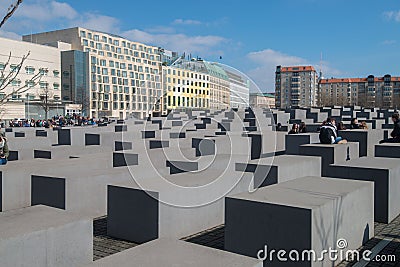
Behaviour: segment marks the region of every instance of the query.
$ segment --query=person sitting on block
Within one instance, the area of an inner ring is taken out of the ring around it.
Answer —
[[[325,125],[321,126],[319,137],[321,144],[342,144],[347,143],[347,140],[343,139],[342,137],[338,137],[337,132],[336,123],[335,119],[329,118],[326,121]]]
[[[390,135],[391,135],[391,138],[386,139],[382,140],[379,142],[380,144],[385,143],[400,143],[400,126],[399,113],[394,113],[392,116],[392,120],[394,124],[394,128]]]

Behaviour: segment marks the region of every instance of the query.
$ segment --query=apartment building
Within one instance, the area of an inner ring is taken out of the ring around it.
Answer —
[[[48,116],[52,116],[58,114],[62,114],[61,95],[61,51],[71,49],[69,44],[58,42],[51,44],[55,47],[45,45],[41,45],[15,40],[0,38],[0,70],[1,74],[0,79],[1,88],[0,95],[0,99],[8,98],[0,106],[0,117],[3,119],[26,118],[45,119],[45,111],[39,104],[47,97],[48,106],[50,109]],[[29,54],[29,55],[22,65],[22,58]]]
[[[151,114],[160,114],[162,109],[162,69],[160,48],[131,41],[120,36],[78,27],[66,29],[23,36],[24,41],[46,44],[61,41],[71,44],[71,50],[88,53],[88,64],[84,66],[86,74],[86,81],[72,82],[71,77],[77,77],[77,70],[71,66],[83,65],[81,62],[75,63],[70,60],[81,59],[84,55],[65,55],[69,60],[68,64],[63,64],[62,72],[65,77],[62,89],[63,101],[67,103],[81,103],[83,98],[88,100],[88,116],[97,117],[103,116],[125,118],[131,115],[143,118]],[[84,97],[76,92],[84,90]]]
[[[277,66],[275,74],[275,94],[276,106],[277,108],[296,107],[305,107],[316,106],[317,102],[318,84],[318,76],[314,66],[297,66],[287,67]]]
[[[400,77],[393,77],[388,74],[382,77],[377,77],[370,75],[365,78],[341,78],[321,79],[319,83],[319,106],[330,105],[356,105],[368,107],[378,107],[387,108],[400,106]]]

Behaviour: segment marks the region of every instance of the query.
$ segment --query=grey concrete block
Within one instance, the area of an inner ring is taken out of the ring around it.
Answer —
[[[244,193],[225,198],[225,250],[251,257],[257,257],[258,252],[268,246],[269,251],[282,249],[288,252],[294,249],[298,251],[313,250],[320,256],[321,251],[330,247],[336,249],[337,240],[344,237],[348,243],[347,249],[357,249],[374,234],[373,209],[373,184],[369,182],[349,181],[316,177],[304,177],[276,185],[262,188],[253,193]],[[290,262],[279,262],[275,255],[273,262],[266,260],[264,266],[325,266],[335,265],[326,258],[324,262]]]
[[[202,156],[210,155],[214,155],[216,151],[215,140],[209,139],[192,138],[192,148],[193,148],[197,149],[195,153],[197,157]]]
[[[126,132],[127,130],[127,125],[116,125],[115,128],[115,132]]]
[[[52,155],[51,151],[39,150],[35,150],[33,151],[34,155],[35,160],[36,159],[40,158],[45,159],[52,159]]]
[[[360,158],[332,165],[328,174],[329,177],[349,179],[352,180],[373,181],[375,186],[374,190],[375,194],[374,198],[375,204],[375,221],[385,223],[389,223],[400,214],[400,194],[397,192],[400,187],[400,167],[398,159],[365,157]]]
[[[182,126],[183,124],[183,122],[179,120],[180,121],[172,121],[172,125],[173,127]]]
[[[291,155],[299,155],[299,148],[301,145],[308,144],[319,143],[319,134],[317,133],[307,133],[303,134],[296,134],[286,135],[285,138],[285,142],[286,154]]]
[[[185,138],[186,138],[186,133],[184,132],[171,132],[169,137],[172,139]]]
[[[100,138],[100,134],[90,134],[86,133],[85,136],[85,146],[101,145]]]
[[[171,161],[167,160],[166,165],[166,166],[170,168],[170,174],[184,173],[185,172],[197,171],[199,167],[198,164],[198,162],[184,161]]]
[[[114,147],[115,151],[121,151],[128,150],[132,150],[133,147],[132,142],[115,141],[115,143]]]
[[[159,212],[158,193],[156,192],[145,191],[132,188],[121,187],[109,185],[108,188],[108,208],[107,213],[108,217],[107,234],[113,237],[124,239],[137,243],[144,243],[158,238],[159,234]],[[140,206],[136,204],[141,203]]]
[[[300,155],[315,156],[320,156],[322,159],[321,166],[322,176],[327,176],[329,172],[330,165],[342,162],[349,161],[349,160],[359,158],[359,144],[356,142],[350,142],[346,144],[331,144],[333,145],[325,144],[315,144],[301,145],[299,149]]]
[[[48,177],[32,175],[31,178],[31,206],[38,205],[44,205],[52,207],[61,209],[65,209],[65,187],[66,189],[65,183],[65,179],[56,177]]]
[[[25,137],[25,132],[16,132],[15,131],[14,136],[18,138]]]
[[[122,167],[129,166],[138,165],[138,154],[126,153],[113,153],[113,167]]]
[[[369,156],[373,156],[374,154],[374,145],[379,143],[379,141],[383,139],[383,134],[385,133],[381,130],[347,130],[343,131],[339,131],[339,136],[343,137],[345,139],[350,142],[358,142],[359,144],[359,155],[360,157]]]
[[[80,266],[88,264],[92,261],[93,254],[92,227],[92,221],[64,211],[48,207],[40,206],[36,206],[22,209],[4,212],[0,214],[0,227],[2,230],[0,234],[0,266],[19,266],[42,267],[61,267]]]
[[[169,147],[169,141],[154,140],[150,140],[149,143],[149,148],[152,149],[156,149]]]
[[[58,132],[58,145],[71,145],[71,133],[70,129],[59,129]]]
[[[47,137],[47,131],[41,130],[36,130],[36,136],[39,137]]]
[[[256,160],[252,160],[246,163],[236,163],[235,171],[250,172],[254,173],[254,188],[258,188],[284,182],[295,179],[307,176],[321,176],[321,157],[305,156],[283,155],[281,156],[263,158]]]
[[[394,158],[400,158],[400,143],[385,143],[387,144],[383,144],[375,145],[375,157]]]
[[[155,138],[155,131],[142,131],[142,139]]]

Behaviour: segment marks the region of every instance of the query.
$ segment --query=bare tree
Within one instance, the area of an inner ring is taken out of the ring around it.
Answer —
[[[84,116],[91,116],[89,115],[90,105],[90,97],[89,92],[84,88],[80,87],[77,89],[81,91],[81,93],[78,97],[77,102],[79,104],[81,104],[81,111],[82,109],[81,115]]]
[[[0,28],[4,25],[7,20],[12,16],[19,6],[21,3],[22,5],[23,0],[18,0],[8,8],[6,15],[5,15],[0,23]]]
[[[324,92],[320,92],[318,100],[319,104],[318,105],[322,107],[325,106],[333,105],[332,104],[332,100],[329,94],[328,94]]]
[[[3,96],[0,100],[0,106],[1,106],[10,101],[12,97],[12,95],[16,95],[21,94],[27,91],[32,87],[36,85],[40,80],[42,76],[41,69],[28,80],[12,90],[7,92],[6,88],[7,89],[13,81],[16,81],[25,62],[30,55],[30,51],[22,57],[18,64],[12,65],[12,69],[7,73],[5,71],[7,67],[11,66],[10,62],[12,57],[11,51],[9,56],[0,73],[0,90],[3,94]]]
[[[343,95],[338,95],[337,99],[336,100],[336,104],[340,106],[344,106],[349,105],[347,97]]]
[[[35,104],[39,105],[43,110],[45,113],[45,120],[49,119],[48,118],[48,114],[50,110],[50,108],[56,104],[56,103],[54,100],[54,96],[53,92],[51,92],[47,84],[46,84],[42,91],[40,93],[40,100],[35,102]]]

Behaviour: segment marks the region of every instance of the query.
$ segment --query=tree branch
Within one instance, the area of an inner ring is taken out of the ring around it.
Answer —
[[[19,6],[21,3],[22,5],[23,0],[17,0],[17,2],[16,3],[11,5],[9,9],[7,14],[5,15],[0,23],[0,28],[4,25],[7,20],[12,16]]]

